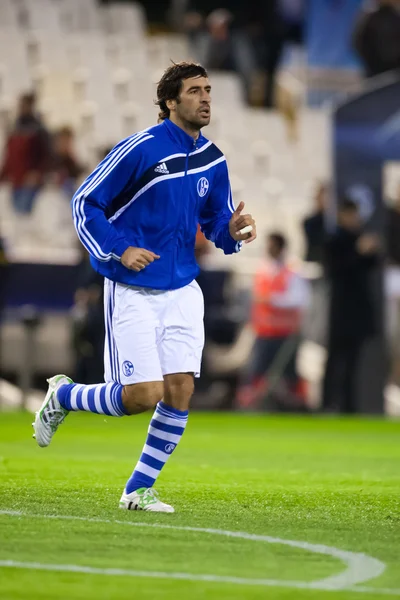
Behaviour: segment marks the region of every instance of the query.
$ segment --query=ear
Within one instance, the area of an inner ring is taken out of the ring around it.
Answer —
[[[176,109],[176,100],[170,99],[171,100],[167,100],[166,103],[167,108],[171,111],[175,111]]]

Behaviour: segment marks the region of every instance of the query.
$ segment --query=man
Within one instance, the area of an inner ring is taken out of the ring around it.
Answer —
[[[302,223],[305,237],[306,245],[305,261],[310,262],[322,263],[325,237],[325,212],[327,201],[328,189],[327,184],[320,182],[317,187],[314,197],[314,208],[311,214],[304,219]]]
[[[394,201],[387,209],[386,214],[385,225],[387,260],[384,272],[386,308],[386,329],[388,341],[390,346],[392,363],[392,376],[396,384],[400,379],[400,184],[398,184],[397,190],[397,194]]]
[[[244,376],[244,383],[239,392],[238,401],[241,408],[258,408],[265,396],[271,389],[274,377],[285,380],[291,393],[301,398],[304,392],[302,384],[296,370],[296,359],[303,313],[309,302],[309,287],[306,281],[290,268],[286,260],[287,239],[280,232],[273,232],[267,238],[267,251],[268,259],[261,267],[256,276],[254,284],[251,323],[256,338]]]
[[[0,181],[8,181],[12,187],[12,199],[15,212],[20,215],[29,215],[32,211],[35,200],[42,184],[45,175],[50,165],[50,146],[48,133],[36,113],[36,96],[32,92],[21,96],[19,101],[18,114],[14,127],[7,139],[4,154],[3,164],[0,169]]]
[[[353,44],[363,64],[366,77],[372,77],[388,71],[400,69],[400,0],[379,0],[376,7],[372,10],[368,9],[363,11],[355,30],[353,37]]]
[[[168,68],[159,82],[157,90],[160,123],[119,143],[77,191],[72,202],[75,226],[82,242],[89,251],[94,268],[105,277],[105,318],[106,322],[105,371],[106,384],[80,385],[61,375],[51,378],[47,395],[34,423],[36,439],[40,446],[47,446],[58,426],[71,410],[83,410],[116,416],[136,414],[156,406],[142,454],[120,500],[120,507],[125,509],[173,512],[173,508],[159,500],[153,486],[162,468],[180,440],[187,422],[189,404],[194,388],[194,377],[199,375],[204,338],[203,323],[203,297],[195,279],[199,271],[193,255],[198,222],[205,235],[227,254],[239,252],[242,240],[250,242],[256,238],[255,222],[250,215],[242,215],[244,202],[234,209],[225,157],[219,149],[201,134],[201,129],[210,123],[211,88],[205,69],[198,64],[178,63]]]
[[[377,332],[377,316],[374,304],[371,277],[372,269],[379,264],[380,252],[380,241],[376,234],[362,232],[363,225],[357,204],[349,199],[344,199],[338,210],[338,229],[326,243],[326,270],[331,288],[329,326],[328,354],[323,385],[323,409],[330,411],[338,409],[342,412],[353,413],[358,410],[355,404],[356,394],[357,368],[365,341]]]

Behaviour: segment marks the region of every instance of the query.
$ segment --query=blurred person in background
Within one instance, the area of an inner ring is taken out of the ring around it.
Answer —
[[[85,248],[81,247],[81,259],[78,266],[77,287],[74,298],[74,305],[71,312],[72,324],[72,343],[75,362],[74,376],[85,384],[92,384],[102,379],[104,375],[104,366],[103,362],[105,329],[104,320],[103,297],[104,278],[95,271],[90,262],[90,258]]]
[[[327,411],[338,411],[348,413],[356,412],[355,400],[356,396],[355,389],[359,359],[365,342],[376,334],[378,326],[370,275],[372,269],[378,265],[381,258],[381,240],[375,233],[363,233],[363,223],[358,206],[354,201],[345,198],[340,204],[337,215],[337,231],[326,241],[325,254],[325,263],[327,276],[330,284],[330,304],[328,352],[323,385],[323,409]]]
[[[313,199],[314,207],[311,213],[304,219],[302,224],[305,241],[305,253],[304,260],[310,266],[311,304],[305,319],[304,327],[307,332],[308,339],[320,344],[325,344],[327,312],[326,310],[327,302],[327,286],[324,274],[324,256],[326,236],[326,212],[328,209],[328,199],[329,187],[326,182],[319,182],[316,187]]]
[[[0,229],[0,336],[1,338],[2,329],[1,325],[6,302],[7,284],[7,280],[9,272],[9,263],[6,250],[6,245]],[[1,372],[1,353],[2,345],[0,341],[0,374]]]
[[[289,43],[301,45],[303,41],[305,18],[306,0],[273,0],[266,2],[255,2],[254,4],[260,12],[260,19],[263,24],[264,46],[264,55],[261,55],[261,66],[265,70],[266,78],[266,83],[263,103],[265,107],[270,108],[276,106],[277,102],[276,93],[276,80],[280,65],[286,45]],[[262,49],[263,44],[256,46]]]
[[[69,199],[71,199],[79,184],[79,179],[85,171],[85,166],[79,162],[74,146],[74,132],[72,128],[68,126],[64,126],[57,131],[54,136],[54,148],[52,166],[52,170],[55,176],[55,182],[62,190]]]
[[[235,70],[241,76],[245,89],[246,96],[250,102],[270,107],[275,106],[275,93],[276,77],[286,42],[302,43],[306,4],[305,0],[270,0],[263,2],[256,0],[189,0],[185,3],[186,13],[183,20],[185,29],[188,33],[195,53],[200,55],[210,68]],[[265,75],[265,82],[260,101],[256,98],[259,94],[254,91],[258,71]]]
[[[249,100],[250,88],[256,65],[254,52],[240,18],[242,1],[230,2],[190,2],[187,7],[188,11],[185,17],[185,26],[191,40],[194,53],[199,61],[208,69],[216,70],[233,71],[237,73],[242,81],[245,100]]]
[[[50,167],[51,157],[50,137],[48,133],[36,111],[36,96],[33,92],[21,96],[19,101],[17,117],[13,127],[7,138],[3,154],[3,160],[0,170],[0,181],[10,183],[12,191],[12,201],[15,212],[19,215],[30,215],[33,209],[34,203]]]
[[[388,71],[400,69],[400,0],[378,0],[372,8],[369,1],[362,13],[354,31],[353,42],[355,49],[361,59],[366,77],[372,77]]]
[[[397,194],[392,204],[387,208],[386,215],[385,229],[386,233],[386,249],[387,261],[385,271],[386,315],[386,327],[387,337],[390,344],[392,363],[392,378],[395,384],[400,384],[400,182],[397,187]]]
[[[306,243],[305,261],[310,262],[314,262],[322,264],[324,255],[325,231],[325,212],[327,204],[328,185],[322,182],[318,184],[314,197],[314,210],[303,221],[303,227]]]
[[[251,324],[256,337],[238,394],[238,406],[243,409],[260,408],[266,397],[277,391],[273,387],[277,381],[285,383],[286,402],[303,406],[305,401],[305,386],[297,372],[296,365],[303,315],[310,302],[310,291],[308,283],[290,267],[286,259],[287,241],[284,235],[279,232],[268,234],[266,248],[267,260],[263,263],[255,278],[253,291]]]

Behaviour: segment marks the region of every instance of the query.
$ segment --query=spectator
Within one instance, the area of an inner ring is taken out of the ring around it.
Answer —
[[[238,73],[243,83],[245,99],[248,99],[252,79],[255,69],[255,58],[248,37],[235,19],[235,14],[226,8],[218,8],[211,11],[205,19],[198,12],[189,12],[186,17],[186,24],[191,33],[196,57],[207,69],[216,70],[234,71]]]
[[[55,134],[54,145],[53,170],[55,174],[57,183],[69,198],[72,198],[78,186],[78,179],[85,172],[85,168],[76,158],[74,146],[74,133],[72,127],[64,126]]]
[[[327,201],[328,186],[324,183],[320,183],[317,188],[314,198],[314,210],[303,222],[303,227],[306,240],[306,249],[305,260],[309,262],[314,262],[322,264],[324,251],[325,233],[325,213]]]
[[[357,204],[345,198],[338,209],[338,228],[326,243],[326,269],[331,287],[329,329],[328,354],[323,386],[323,408],[328,411],[339,410],[346,413],[356,413],[355,399],[357,370],[362,349],[366,340],[378,332],[378,323],[372,294],[371,271],[380,261],[380,240],[376,234],[362,232],[362,221]]]
[[[75,294],[75,302],[72,311],[72,344],[75,357],[75,379],[87,384],[95,383],[104,379],[103,357],[104,343],[103,286],[103,278],[94,271],[90,263],[89,256],[84,248],[82,248],[81,260],[78,266],[77,287]]]
[[[13,128],[7,139],[4,154],[3,163],[0,169],[0,181],[6,181],[11,184],[13,205],[16,213],[29,215],[32,211],[35,199],[44,181],[45,176],[50,166],[50,152],[49,135],[36,113],[36,97],[34,93],[28,93],[20,97],[17,117]]]
[[[286,259],[287,240],[280,232],[269,234],[267,241],[267,251],[268,259],[256,275],[253,294],[252,325],[256,337],[249,361],[244,374],[244,379],[238,395],[238,403],[241,408],[257,408],[269,392],[277,392],[272,388],[278,379],[284,382],[288,391],[285,398],[296,399],[299,406],[304,405],[304,384],[300,379],[296,369],[296,363],[303,313],[309,302],[309,287],[306,281],[290,268]]]
[[[7,256],[5,243],[0,231],[0,366],[2,362],[1,359],[1,353],[2,345],[1,341],[2,329],[1,324],[6,303],[7,285],[7,280],[9,272],[9,262]]]
[[[392,206],[388,208],[386,216],[386,228],[387,250],[387,255],[389,263],[395,265],[400,268],[400,183],[397,190],[397,196]]]
[[[400,0],[379,0],[376,7],[372,10],[364,10],[355,29],[353,40],[354,47],[360,58],[363,64],[366,76],[371,77],[391,70],[400,69]]]
[[[392,373],[392,378],[396,384],[400,384],[400,186],[399,184],[396,198],[392,206],[388,208],[386,215],[386,237],[387,263],[385,271],[386,313],[386,328],[388,341],[390,342],[392,361],[393,366]]]

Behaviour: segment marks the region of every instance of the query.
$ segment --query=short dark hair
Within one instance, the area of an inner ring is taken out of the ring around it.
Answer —
[[[164,120],[170,117],[170,111],[167,106],[166,102],[169,100],[179,100],[179,96],[182,89],[183,81],[190,78],[201,77],[208,77],[206,69],[198,63],[181,62],[179,63],[173,63],[164,73],[157,86],[157,98],[156,105],[160,107],[159,120]]]
[[[357,212],[359,211],[359,207],[357,203],[355,201],[348,197],[343,197],[339,202],[338,207],[338,211],[343,212]]]
[[[20,95],[19,101],[25,103],[31,105],[29,106],[34,106],[37,100],[36,92],[32,91],[30,92],[26,92]]]
[[[275,243],[281,251],[285,249],[287,246],[287,240],[285,236],[282,233],[278,232],[273,232],[268,235],[268,240],[269,240]]]

